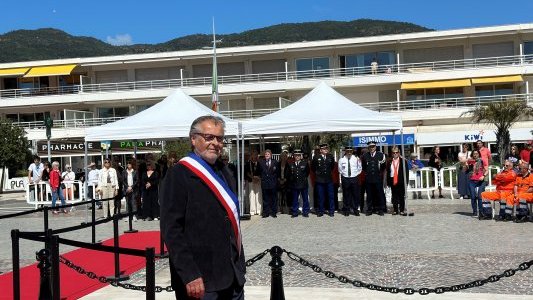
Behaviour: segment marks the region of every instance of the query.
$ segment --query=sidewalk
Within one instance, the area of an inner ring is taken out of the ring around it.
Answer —
[[[334,218],[318,218],[313,215],[308,218],[294,218],[280,213],[276,219],[255,216],[250,220],[241,222],[246,260],[274,245],[278,245],[327,270],[354,280],[390,287],[432,288],[465,283],[502,273],[509,268],[516,268],[521,263],[533,259],[533,223],[518,224],[510,222],[480,221],[471,217],[470,200],[426,199],[409,201],[409,208],[416,214],[412,217],[393,216],[389,214],[382,217],[376,215],[355,217],[336,214]],[[420,294],[411,296],[357,289],[324,276],[291,260],[283,253],[283,277],[286,299],[422,299]],[[459,292],[423,296],[424,299],[533,299],[533,268],[497,282]],[[247,284],[245,291],[248,299],[270,299],[270,255],[247,268]],[[42,229],[42,216],[31,215],[23,217],[2,220],[0,239],[9,242],[9,230],[16,228],[29,231]],[[143,299],[145,294],[109,286],[82,298],[87,299]],[[54,229],[84,221],[84,212],[77,211],[67,215],[56,216],[50,221]],[[156,264],[156,284],[163,287],[170,285],[168,266],[163,261]],[[0,244],[0,271],[9,271],[11,258],[10,242]],[[21,250],[21,258],[34,262],[34,252],[43,246],[27,243]],[[84,241],[90,240],[90,230],[83,230],[62,235],[66,237]],[[159,222],[134,222],[134,227],[139,230],[157,230]],[[112,226],[98,226],[97,240],[112,237]],[[144,269],[132,276],[131,284],[145,285]],[[164,292],[156,294],[157,299],[173,299],[173,293]],[[126,229],[126,223],[120,222],[120,232]],[[61,251],[67,251],[71,247],[61,247]],[[506,233],[503,243],[501,233]]]

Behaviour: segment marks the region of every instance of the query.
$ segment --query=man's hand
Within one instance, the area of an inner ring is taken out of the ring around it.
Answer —
[[[197,298],[201,298],[204,296],[205,290],[203,279],[200,277],[186,284],[187,295],[190,297]]]

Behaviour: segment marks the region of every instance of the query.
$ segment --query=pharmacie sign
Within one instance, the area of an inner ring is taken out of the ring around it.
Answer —
[[[84,142],[64,142],[52,141],[50,144],[50,150],[52,154],[57,154],[84,153],[85,149]],[[39,154],[44,155],[48,154],[48,147],[47,143],[43,141],[38,141],[38,150]],[[99,151],[99,143],[93,142],[87,142],[87,148],[88,152],[92,152]]]
[[[137,146],[137,150],[142,151],[160,151],[164,141],[102,141],[110,145],[109,150],[112,151],[133,151],[135,143]],[[85,146],[83,141],[51,141],[50,148],[52,155],[65,154],[83,154],[85,151]],[[87,153],[100,153],[106,149],[102,146],[102,142],[87,142]],[[37,144],[39,155],[44,156],[48,154],[48,146],[46,141],[39,141]]]
[[[404,144],[402,145],[413,145],[415,142],[415,138],[414,134],[403,134],[403,144],[401,138],[401,135],[385,135],[363,136],[357,136],[353,137],[353,145],[356,147],[366,147],[368,142],[374,142],[378,145],[392,145],[394,144],[399,145]]]

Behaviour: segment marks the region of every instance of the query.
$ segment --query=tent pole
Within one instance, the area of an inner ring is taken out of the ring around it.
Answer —
[[[88,144],[86,140],[84,142],[84,169],[85,171],[83,187],[83,197],[82,201],[87,201],[88,197],[88,176],[89,172],[88,163],[88,148],[87,150]],[[88,222],[88,206],[86,203],[85,208],[85,224],[89,223]],[[80,192],[80,196],[81,198],[81,194]]]
[[[239,158],[240,150],[240,140],[239,140],[242,134],[242,125],[239,121],[238,126],[238,132],[236,138],[237,138],[236,142],[237,150],[237,173],[238,183],[237,181],[238,189],[238,200],[240,207],[240,209],[239,213],[241,217],[242,216],[244,211],[243,208],[242,186],[241,175],[241,162]]]
[[[405,191],[404,196],[405,208],[405,212],[406,212],[408,216],[413,216],[414,214],[409,212],[408,200],[407,185],[408,185],[407,176],[405,171],[407,167],[407,161],[405,158],[405,149],[404,145],[403,128],[402,128],[400,132],[400,136],[402,157],[402,161],[404,168],[404,170],[402,170],[402,174],[404,181]]]
[[[138,151],[137,146],[137,141],[139,140],[134,140],[134,146],[133,151],[134,151],[133,155],[136,160],[137,158],[137,149]]]
[[[244,164],[245,164],[244,160],[245,144],[244,137],[244,133],[241,133],[241,154],[240,152],[241,157],[239,161],[240,161],[240,169],[241,171],[239,179],[241,182],[242,190],[241,188],[241,193],[243,193],[243,204],[244,202],[244,197],[245,199],[246,195],[244,195]]]

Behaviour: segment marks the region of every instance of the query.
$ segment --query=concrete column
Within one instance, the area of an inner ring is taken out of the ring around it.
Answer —
[[[245,109],[248,110],[253,110],[254,108],[254,104],[253,97],[251,96],[246,96],[245,103]]]

